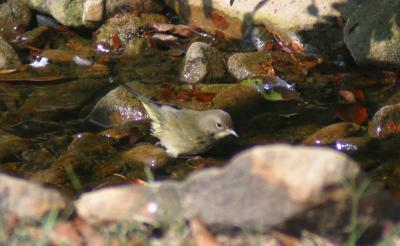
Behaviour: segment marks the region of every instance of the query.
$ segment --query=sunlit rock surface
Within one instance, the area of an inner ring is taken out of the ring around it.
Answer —
[[[344,30],[344,40],[353,57],[358,64],[363,65],[375,65],[400,67],[400,28],[398,20],[398,14],[400,10],[400,4],[397,0],[381,1],[368,0],[358,9],[352,14],[347,23]]]

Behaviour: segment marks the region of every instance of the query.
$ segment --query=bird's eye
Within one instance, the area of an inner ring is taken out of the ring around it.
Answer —
[[[220,122],[216,122],[216,127],[220,129],[221,127],[222,129],[222,124]]]

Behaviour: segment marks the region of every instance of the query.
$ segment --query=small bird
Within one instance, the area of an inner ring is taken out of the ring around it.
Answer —
[[[164,147],[169,155],[175,158],[181,155],[194,155],[202,153],[208,150],[219,140],[227,136],[231,135],[238,137],[237,133],[233,129],[232,121],[230,115],[225,111],[216,109],[212,110],[198,111],[184,108],[179,109],[166,105],[160,105],[147,98],[134,89],[123,83],[118,83],[141,101],[151,120],[151,127],[152,135],[156,137],[160,140],[160,144]]]

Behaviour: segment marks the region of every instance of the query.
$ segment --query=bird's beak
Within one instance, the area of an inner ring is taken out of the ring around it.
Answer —
[[[233,129],[229,129],[225,131],[231,135],[235,136],[235,137],[239,138],[239,136]]]

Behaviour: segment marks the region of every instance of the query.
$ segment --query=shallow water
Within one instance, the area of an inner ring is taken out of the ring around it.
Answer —
[[[300,144],[306,143],[334,148],[352,156],[373,179],[383,183],[387,188],[397,194],[399,187],[400,170],[398,166],[399,159],[397,154],[398,138],[394,136],[372,140],[367,133],[368,122],[381,106],[387,103],[387,98],[397,94],[396,76],[394,72],[358,68],[344,58],[339,67],[329,57],[319,66],[313,56],[298,55],[278,50],[271,50],[272,62],[263,66],[268,73],[272,66],[279,78],[292,84],[300,96],[300,100],[287,96],[284,91],[277,91],[283,97],[276,101],[264,100],[262,90],[255,104],[246,108],[246,102],[235,102],[239,110],[232,112],[235,128],[241,138],[227,138],[199,158],[186,158],[170,159],[156,146],[157,140],[149,135],[148,121],[132,122],[113,126],[108,130],[90,122],[88,116],[97,102],[116,86],[115,80],[125,82],[136,80],[144,84],[162,88],[162,93],[152,99],[174,104],[193,105],[211,105],[215,92],[207,91],[207,87],[195,98],[190,88],[178,81],[183,56],[173,52],[175,48],[165,47],[132,56],[125,56],[115,51],[100,53],[88,37],[73,31],[60,32],[44,44],[42,39],[36,40],[29,47],[23,44],[16,47],[25,64],[33,63],[37,53],[31,46],[37,46],[40,50],[68,48],[66,52],[56,54],[47,65],[34,67],[29,65],[22,66],[15,71],[2,71],[0,75],[0,125],[2,133],[0,137],[0,171],[33,180],[60,189],[66,196],[75,197],[81,192],[119,183],[141,183],[147,180],[144,166],[149,165],[156,179],[181,179],[194,170],[215,166],[220,166],[237,153],[254,145],[279,143]],[[232,50],[240,50],[240,41],[220,39],[217,47],[224,47],[221,43],[226,42],[226,57],[232,54]],[[357,129],[340,125],[313,137],[312,134],[325,127],[343,121],[355,122],[360,125]],[[216,83],[239,83],[232,76],[228,75]],[[83,54],[90,63],[80,61],[76,65],[75,55]],[[146,143],[152,143],[145,148],[139,147]]]

